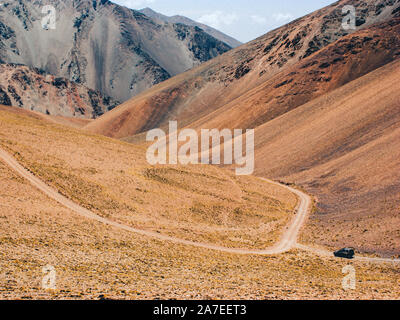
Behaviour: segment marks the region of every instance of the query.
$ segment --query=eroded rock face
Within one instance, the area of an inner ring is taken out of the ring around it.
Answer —
[[[154,11],[150,8],[145,8],[138,11],[153,19],[162,22],[166,22],[178,24],[184,24],[182,25],[197,27],[203,30],[208,34],[214,38],[219,40],[229,45],[230,47],[235,48],[243,44],[235,39],[209,26],[190,19],[186,17],[178,15],[171,16],[167,16]]]
[[[160,23],[139,12],[119,6],[106,0],[9,0],[0,9],[0,59],[7,63],[17,63],[41,69],[57,77],[62,77],[100,91],[103,95],[112,97],[120,101],[124,101],[152,86],[229,50],[229,46],[196,27],[170,23]],[[43,6],[51,4],[56,10],[56,29],[41,26],[43,19],[47,15],[42,13]]]
[[[155,128],[162,127],[173,119],[187,123],[191,121],[194,126],[205,128],[254,128],[269,120],[280,115],[381,66],[398,57],[398,29],[393,25],[398,21],[400,1],[382,1],[368,0],[358,1],[342,0],[294,21],[210,61],[178,77],[170,79],[163,85],[132,99],[103,117],[86,126],[94,132],[121,138],[125,138]],[[365,19],[365,23],[347,31],[342,25],[344,19],[343,6],[354,3],[357,18]],[[355,32],[359,36],[352,37]]]
[[[0,87],[0,103],[1,105],[12,106],[11,101],[4,87]]]
[[[64,78],[59,78],[45,73],[41,70],[27,67],[27,66],[12,64],[0,64],[0,104],[10,106],[20,107],[29,110],[38,111],[47,114],[90,119],[98,117],[117,106],[119,102],[109,97],[103,97],[99,91],[93,90]]]

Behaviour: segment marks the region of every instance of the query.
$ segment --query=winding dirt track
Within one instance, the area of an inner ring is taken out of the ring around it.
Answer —
[[[0,159],[4,161],[7,165],[21,176],[30,182],[34,186],[51,198],[79,215],[104,224],[130,232],[164,241],[168,241],[179,244],[187,245],[224,252],[237,254],[272,255],[283,253],[295,248],[313,252],[313,253],[325,256],[332,256],[331,252],[325,250],[321,250],[298,244],[297,239],[301,228],[305,222],[310,208],[311,200],[309,196],[298,190],[275,182],[264,178],[259,178],[265,181],[276,185],[283,186],[298,196],[300,200],[297,209],[297,213],[283,234],[279,242],[272,247],[264,250],[255,250],[235,248],[231,248],[203,243],[190,241],[168,236],[162,235],[156,232],[143,230],[131,227],[103,218],[73,202],[39,179],[21,165],[8,153],[0,148]],[[355,259],[376,262],[400,262],[400,259],[392,259],[361,257]]]

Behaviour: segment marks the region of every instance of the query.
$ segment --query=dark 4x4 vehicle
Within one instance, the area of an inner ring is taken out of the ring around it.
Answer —
[[[352,248],[344,248],[334,252],[334,256],[337,257],[351,259],[353,259],[355,255],[355,250]]]

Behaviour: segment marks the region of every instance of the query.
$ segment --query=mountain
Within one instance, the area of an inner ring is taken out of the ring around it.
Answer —
[[[311,101],[256,128],[256,174],[295,184],[301,186],[316,198],[316,206],[303,233],[302,242],[318,244],[334,248],[352,246],[363,252],[380,253],[387,256],[400,255],[400,237],[398,229],[400,222],[400,104],[400,58],[329,93]]]
[[[181,24],[167,23],[159,23],[139,12],[115,4],[107,0],[48,0],[18,0],[7,3],[0,7],[0,58],[3,62],[21,64],[40,69],[57,77],[62,77],[96,90],[119,101],[124,101],[154,85],[187,70],[231,49],[228,45],[212,37],[199,28]],[[50,27],[46,15],[41,13],[45,5],[51,5],[55,8],[56,18],[55,30]]]
[[[147,130],[157,127],[165,127],[170,120],[178,120],[179,128],[188,127],[198,130],[208,128],[255,128],[255,174],[299,186],[315,196],[315,207],[302,236],[302,241],[334,248],[352,246],[361,251],[379,253],[389,256],[399,254],[400,240],[398,230],[400,188],[398,183],[400,168],[398,150],[400,114],[400,91],[398,87],[400,71],[400,1],[340,1],[288,24],[185,73],[164,82],[130,100],[87,125],[86,130],[130,141],[140,141]],[[348,4],[354,4],[358,13],[355,31],[341,29],[343,16],[342,7]]]
[[[34,67],[7,63],[0,64],[0,299],[105,299],[200,300],[336,299],[340,300],[395,299],[400,298],[399,270],[400,240],[400,0],[341,1],[274,31],[266,36],[209,61],[197,68],[164,81],[95,120],[48,115],[28,109],[51,113],[68,110],[81,100],[88,105],[81,117],[102,113],[108,108],[99,92],[96,99],[101,108],[90,105],[91,89]],[[171,119],[178,119],[180,128],[185,126],[199,130],[208,126],[235,128],[255,127],[255,174],[281,183],[251,176],[239,176],[229,167],[205,165],[150,165],[146,155],[147,145],[140,143],[148,128],[165,125]],[[341,30],[342,5],[357,3],[357,29],[350,32]],[[357,255],[350,261],[333,256],[333,250],[353,246]],[[90,122],[88,129],[127,140],[123,141],[87,132],[80,127]],[[8,28],[0,28],[4,47],[12,40]],[[305,222],[307,202],[313,205]],[[351,289],[354,278],[355,269],[357,290]],[[21,107],[4,106],[3,102]]]
[[[103,97],[100,92],[93,90],[64,78],[58,78],[52,75],[47,74],[40,70],[22,65],[8,64],[0,64],[0,104],[10,106],[14,106],[29,110],[42,112],[49,115],[90,119],[94,119],[117,106],[119,102],[109,97]]]
[[[146,162],[144,148],[116,140],[89,134],[43,120],[46,116],[15,108],[0,107],[0,151],[5,150],[29,171],[28,176],[34,174],[39,182],[34,185],[4,162],[0,160],[0,209],[1,251],[0,268],[7,271],[0,273],[0,299],[124,299],[280,299],[312,299],[316,297],[330,299],[398,299],[400,292],[398,284],[398,269],[395,264],[355,259],[350,262],[357,271],[357,290],[342,290],[343,267],[347,262],[333,257],[295,249],[280,255],[237,254],[180,244],[158,239],[165,236],[234,248],[262,247],[276,241],[279,231],[287,232],[284,221],[293,217],[296,198],[294,194],[283,188],[252,177],[235,176],[233,172],[210,166],[174,166],[152,167]],[[57,290],[42,290],[40,283],[43,265],[53,265],[57,273]],[[80,215],[76,208],[91,210],[85,215]],[[146,236],[148,230],[157,233],[157,238]],[[66,205],[52,199],[71,199]],[[43,192],[38,189],[42,181],[46,184]],[[128,231],[134,228],[142,230],[139,234]],[[49,187],[56,192],[49,196]]]
[[[159,13],[147,7],[138,11],[142,13],[151,18],[161,21],[169,23],[178,23],[196,27],[200,28],[207,33],[213,37],[229,45],[230,47],[235,48],[243,44],[235,39],[209,26],[195,21],[186,17],[180,15],[168,16]]]
[[[191,124],[194,128],[217,128],[234,127],[255,128],[288,112],[310,101],[368,73],[400,57],[400,30],[399,19],[368,27],[346,36],[335,42],[326,46],[311,56],[305,58],[268,79],[262,84],[257,86],[208,115]]]
[[[178,120],[181,127],[190,124],[197,128],[241,127],[253,128],[302,104],[342,85],[396,58],[398,37],[396,28],[388,29],[388,34],[376,30],[376,38],[369,39],[368,32],[352,38],[351,34],[392,19],[400,14],[398,10],[399,2],[382,0],[378,3],[368,0],[355,3],[358,13],[358,27],[354,30],[343,30],[342,25],[342,7],[352,1],[340,1],[292,22],[238,48],[232,50],[187,72],[168,80],[133,98],[90,124],[87,128],[94,132],[118,138],[128,137],[156,127],[163,127],[171,120]],[[367,57],[363,64],[358,66],[359,60],[363,57]],[[349,36],[341,43],[344,36]]]

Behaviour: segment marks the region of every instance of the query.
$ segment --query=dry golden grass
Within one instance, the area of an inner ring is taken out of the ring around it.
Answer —
[[[330,258],[320,258],[296,250],[279,256],[245,256],[225,253],[162,242],[109,227],[78,216],[51,200],[15,174],[0,162],[0,299],[95,299],[103,295],[108,298],[119,299],[283,299],[334,299],[386,298],[397,299],[400,295],[399,275],[398,266],[389,264],[377,265],[346,261]],[[349,263],[356,268],[357,284],[356,290],[346,291],[342,289],[342,268]],[[57,274],[56,291],[46,291],[40,286],[43,277],[42,268],[47,265],[55,266]]]
[[[330,93],[312,101],[256,129],[256,136],[262,137],[255,145],[256,174],[294,183],[301,186],[317,198],[317,209],[311,216],[301,239],[303,243],[318,244],[335,248],[351,246],[362,252],[375,253],[386,256],[400,256],[400,144],[400,59],[378,69]]]
[[[99,215],[127,225],[189,240],[240,248],[265,248],[271,246],[278,240],[283,228],[292,218],[297,199],[286,189],[272,185],[253,177],[236,177],[233,173],[210,166],[170,166],[150,167],[144,159],[146,149],[108,138],[92,135],[27,116],[3,111],[0,115],[0,145],[14,155],[25,167],[64,195]]]
[[[0,298],[51,299],[93,299],[101,296],[117,299],[275,299],[322,298],[327,299],[390,298],[394,299],[400,296],[398,265],[349,262],[332,258],[322,258],[296,250],[277,256],[238,255],[170,243],[141,236],[107,226],[79,216],[46,197],[0,162]],[[202,234],[204,240],[251,247],[258,244],[255,237],[246,242],[245,234],[259,221],[284,214],[282,207],[286,203],[296,204],[294,197],[285,190],[248,177],[238,179],[227,172],[213,167],[175,168],[170,167],[150,168],[143,162],[140,148],[106,138],[83,134],[79,131],[65,128],[33,118],[1,111],[0,145],[15,153],[16,157],[38,175],[76,201],[102,215],[131,224],[137,223],[148,228],[191,238],[180,225]],[[226,208],[242,208],[232,212],[238,219],[222,227],[211,212],[211,199]],[[47,265],[53,265],[57,272],[57,290],[45,292],[40,285],[43,277],[42,268]],[[348,264],[354,265],[357,273],[357,289],[348,291],[342,290],[342,267]],[[230,224],[235,224],[235,230],[242,238],[227,242],[217,227],[231,231]],[[262,205],[267,215],[259,217],[242,205],[253,201],[252,208]],[[184,204],[189,195],[193,201],[183,216],[171,209]],[[157,204],[161,208],[171,221],[161,215],[157,216]],[[199,187],[210,183],[214,184],[203,190]],[[207,235],[208,230],[213,230],[214,235]]]
[[[317,197],[316,209],[301,240],[335,248],[351,246],[362,252],[387,256],[400,256],[400,156],[399,152],[400,96],[400,23],[399,12],[376,17],[372,10],[369,18],[375,16],[377,20],[367,22],[362,29],[341,38],[304,59],[300,58],[308,46],[318,41],[312,38],[326,35],[324,39],[338,39],[337,26],[341,18],[340,9],[345,1],[339,2],[273,31],[262,37],[150,89],[88,125],[86,129],[135,143],[143,142],[143,131],[167,124],[168,120],[178,120],[180,129],[185,126],[196,129],[213,128],[255,128],[256,174],[299,185]],[[364,13],[374,8],[372,0],[357,2]],[[238,80],[234,77],[235,71],[250,71]],[[289,42],[301,40],[296,50]]]

